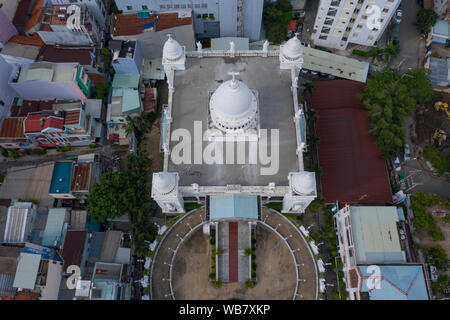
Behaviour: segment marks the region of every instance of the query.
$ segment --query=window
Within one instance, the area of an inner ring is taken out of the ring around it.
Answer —
[[[148,6],[146,5],[142,5],[142,9],[144,10],[148,10]]]
[[[165,9],[167,7],[164,5],[160,5],[160,9]]]
[[[132,6],[126,6],[127,10],[132,10],[133,9]]]

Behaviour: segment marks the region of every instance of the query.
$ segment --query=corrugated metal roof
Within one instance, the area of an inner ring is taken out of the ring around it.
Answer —
[[[42,256],[38,254],[22,253],[19,257],[19,261],[16,273],[14,280],[13,287],[17,288],[30,289],[34,289],[40,263],[41,257]]]
[[[354,59],[308,47],[303,47],[303,60],[304,58],[303,68],[315,71],[329,74],[346,79],[366,83],[370,63],[366,62],[362,62]]]
[[[126,248],[120,247],[117,249],[117,253],[114,262],[122,264],[128,264],[130,263],[131,255],[131,248]]]
[[[67,267],[71,265],[77,265],[81,267],[87,236],[87,230],[78,231],[72,230],[67,230],[66,233],[63,246],[62,255],[64,262],[64,270],[67,270]]]
[[[45,288],[41,292],[41,300],[58,300],[58,296],[61,282],[63,269],[62,268],[62,262],[50,261],[48,265],[47,275],[46,280],[46,284]]]
[[[436,23],[433,28],[433,33],[441,36],[448,37],[449,37],[450,33],[449,31],[450,25],[448,21],[438,19],[436,22]]]
[[[46,224],[43,235],[42,245],[45,246],[56,246],[60,247],[62,239],[62,234],[65,218],[68,209],[62,208],[50,208],[49,211]]]
[[[258,217],[258,205],[257,196],[248,195],[230,194],[225,194],[223,195],[214,195],[210,196],[210,219],[236,218],[257,219]]]
[[[140,105],[141,107],[140,98],[138,91],[134,89],[123,89],[122,109],[122,113],[129,114],[135,113],[140,111]]]
[[[392,196],[385,162],[381,157],[381,151],[374,145],[375,139],[369,132],[369,121],[362,103],[356,95],[364,92],[364,84],[353,81],[343,80],[313,82],[314,88],[312,99],[312,108],[317,111],[316,133],[320,139],[318,147],[319,163],[323,171],[321,178],[324,197],[332,203],[337,200],[341,203],[351,203],[381,205],[392,202]]]
[[[88,190],[89,186],[89,183],[91,175],[90,176],[91,170],[91,164],[89,163],[78,164],[80,163],[76,164],[74,168],[74,172],[71,185],[71,191],[84,191]]]
[[[20,243],[25,241],[27,229],[27,224],[30,224],[31,203],[17,203],[16,205],[9,207],[4,236],[3,242],[8,243]]]
[[[382,279],[378,288],[370,290],[368,287],[368,279],[373,273],[373,271],[369,272],[368,271],[369,266],[359,266],[363,279],[362,292],[369,292],[370,300],[429,300],[428,292],[425,280],[425,277],[422,265],[377,265],[380,269]]]
[[[140,75],[138,74],[124,74],[116,73],[114,77],[112,84],[113,89],[114,88],[138,88]]]
[[[0,274],[0,294],[6,294],[15,295],[17,289],[13,287],[13,284],[15,275],[13,274]]]
[[[358,263],[393,263],[406,262],[406,258],[404,252],[401,248],[399,236],[396,224],[399,220],[396,207],[381,207],[379,206],[369,207],[350,206],[350,214],[352,227],[353,239],[355,250],[356,259]]]

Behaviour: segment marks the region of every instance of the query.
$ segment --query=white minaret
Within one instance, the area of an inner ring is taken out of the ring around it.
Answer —
[[[288,177],[289,181],[290,192],[284,196],[283,202],[283,206],[282,213],[303,213],[312,201],[317,197],[316,184],[315,173],[311,172],[301,171],[302,172],[290,173]]]
[[[285,44],[280,46],[280,53],[279,57],[280,61],[280,69],[290,69],[294,68],[299,71],[301,70],[303,63],[303,48],[301,43],[298,37],[298,33],[296,33],[294,37],[288,40]],[[297,71],[295,75],[298,75]]]
[[[160,172],[158,173],[153,173],[152,188],[152,197],[158,204],[162,208],[163,213],[172,214],[184,213],[184,201],[181,194],[178,190],[179,178],[179,174],[176,172]]]
[[[168,34],[168,39],[165,43],[163,49],[163,56],[162,63],[167,77],[167,81],[170,89],[174,89],[174,71],[179,70],[185,70],[185,62],[186,58],[185,47],[180,45],[177,41],[172,38],[171,34]]]

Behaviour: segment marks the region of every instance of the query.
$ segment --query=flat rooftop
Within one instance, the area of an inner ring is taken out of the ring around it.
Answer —
[[[250,89],[258,91],[260,124],[260,129],[268,129],[268,149],[270,154],[270,129],[279,129],[279,171],[274,175],[260,175],[260,169],[270,165],[261,165],[258,158],[258,164],[249,164],[249,143],[246,142],[246,164],[238,164],[236,159],[237,151],[235,146],[235,164],[185,164],[175,165],[170,158],[168,172],[179,172],[180,178],[180,186],[187,186],[193,183],[197,183],[202,186],[225,186],[229,184],[239,184],[243,186],[264,186],[273,181],[278,185],[288,185],[288,172],[299,171],[296,153],[296,133],[293,118],[294,114],[291,89],[290,70],[280,70],[278,57],[271,58],[253,57],[239,57],[233,58],[225,57],[201,58],[187,58],[185,71],[175,73],[175,89],[173,102],[171,134],[175,129],[187,129],[191,134],[193,151],[194,121],[201,121],[203,133],[207,128],[207,123],[209,96],[221,83],[230,79],[228,72],[240,72],[236,79],[244,82]],[[171,142],[170,147],[171,151],[178,142]],[[204,141],[203,150],[210,143]],[[226,158],[226,149],[224,145],[224,162]]]

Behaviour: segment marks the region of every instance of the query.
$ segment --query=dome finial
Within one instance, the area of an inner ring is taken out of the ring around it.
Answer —
[[[169,42],[171,40],[173,40],[172,35],[173,34],[167,34]]]
[[[229,73],[227,74],[232,76],[231,84],[230,82],[230,87],[235,88],[237,87],[237,83],[236,76],[240,74],[239,72],[227,72]]]

